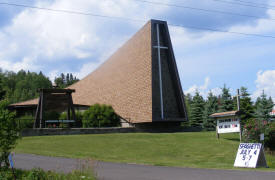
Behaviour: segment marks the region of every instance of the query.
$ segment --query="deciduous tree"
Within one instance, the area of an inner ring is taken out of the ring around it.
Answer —
[[[8,168],[9,166],[9,164],[8,157],[12,149],[15,147],[17,139],[19,138],[19,129],[15,121],[15,113],[10,112],[6,109],[7,105],[7,102],[5,101],[0,101],[0,170],[1,172],[1,168]],[[1,166],[4,165],[4,167]]]

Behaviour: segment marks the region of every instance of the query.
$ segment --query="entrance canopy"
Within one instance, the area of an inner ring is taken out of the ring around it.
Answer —
[[[72,95],[72,93],[76,91],[73,89],[40,89],[38,90],[40,94],[38,105],[36,111],[35,121],[34,124],[34,128],[45,128],[45,121],[44,114],[46,110],[53,110],[59,112],[61,112],[67,109],[67,119],[70,120],[71,118],[71,111],[72,113],[72,118],[75,119],[75,112],[73,104]]]

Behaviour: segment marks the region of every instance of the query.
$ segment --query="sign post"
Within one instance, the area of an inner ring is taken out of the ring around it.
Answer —
[[[16,176],[14,170],[14,164],[12,158],[12,154],[10,153],[8,158],[9,160],[10,167],[11,167],[14,179],[15,180],[16,180]]]
[[[234,165],[234,167],[257,168],[255,167],[267,167],[267,165],[265,157],[263,148],[261,143],[240,143],[236,157]]]

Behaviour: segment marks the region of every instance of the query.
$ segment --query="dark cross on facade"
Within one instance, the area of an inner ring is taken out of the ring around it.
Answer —
[[[157,45],[152,47],[155,48],[156,48],[158,52],[158,60],[159,74],[159,78],[160,94],[160,99],[161,115],[161,119],[164,119],[164,115],[163,98],[163,91],[162,78],[162,74],[161,57],[161,49],[167,49],[169,48],[165,46],[161,46],[160,43],[160,39],[159,24],[156,24],[157,30]]]

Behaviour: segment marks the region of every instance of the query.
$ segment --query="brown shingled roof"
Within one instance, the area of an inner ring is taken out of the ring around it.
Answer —
[[[33,99],[21,102],[15,103],[8,106],[29,106],[33,105],[37,106],[38,102],[38,98],[34,99]]]
[[[166,120],[170,119],[181,120],[187,119],[184,102],[183,95],[174,56],[168,29],[167,22],[161,21],[151,20],[120,48],[102,65],[83,79],[74,84],[68,88],[76,90],[72,95],[74,104],[81,105],[92,105],[96,103],[112,105],[114,109],[121,117],[129,119],[134,123],[141,123],[161,120],[160,113],[160,99],[159,72],[157,50],[152,47],[156,45],[157,37],[156,24],[159,24],[159,28],[161,46],[165,46],[169,48],[161,50],[161,62],[163,78],[162,81],[163,92],[164,116]],[[14,104],[15,105],[20,105],[37,104],[37,99]]]

